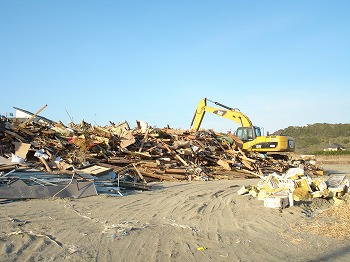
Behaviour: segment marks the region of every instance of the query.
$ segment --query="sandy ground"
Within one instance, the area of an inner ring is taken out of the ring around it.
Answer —
[[[259,180],[223,180],[219,181],[170,182],[153,184],[153,191],[136,192],[122,197],[111,197],[103,195],[81,199],[53,199],[18,201],[0,204],[0,243],[1,261],[183,261],[350,261],[350,241],[342,241],[292,229],[293,225],[310,219],[305,210],[307,205],[303,204],[280,210],[263,207],[263,202],[249,196],[240,196],[236,193],[242,185],[254,185]],[[332,172],[350,174],[350,165],[325,165],[324,169]]]

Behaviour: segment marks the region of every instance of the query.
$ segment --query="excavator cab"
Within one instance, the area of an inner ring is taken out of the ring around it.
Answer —
[[[250,126],[252,127],[238,127],[236,131],[235,135],[240,138],[243,142],[255,140],[254,139],[261,136],[261,130],[259,127],[255,126]]]

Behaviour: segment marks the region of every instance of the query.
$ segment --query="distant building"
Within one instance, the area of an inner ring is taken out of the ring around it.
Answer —
[[[29,118],[30,118],[35,114],[25,110],[16,107],[12,107],[16,110],[15,113],[15,118],[16,118],[20,119],[24,121]],[[44,122],[51,124],[52,124],[55,122],[51,120],[41,116],[37,115],[33,118],[33,121]]]
[[[339,144],[335,143],[331,144],[330,144],[326,146],[323,150],[324,151],[336,151],[345,150],[347,149],[343,146]]]

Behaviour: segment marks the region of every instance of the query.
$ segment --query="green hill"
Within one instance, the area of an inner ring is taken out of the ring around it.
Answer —
[[[322,151],[327,145],[335,143],[339,144],[347,148],[346,152],[350,150],[350,124],[339,124],[317,123],[300,127],[296,126],[290,126],[284,129],[279,130],[273,133],[276,135],[281,134],[290,136],[295,139],[296,147],[296,152],[305,154],[308,153],[313,153],[318,151]]]

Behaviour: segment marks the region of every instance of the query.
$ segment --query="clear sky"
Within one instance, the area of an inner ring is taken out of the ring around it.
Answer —
[[[253,124],[271,132],[290,126],[302,126],[315,123],[350,123],[350,1],[297,0],[289,1],[179,0],[175,1],[159,0],[98,1],[78,0],[72,1],[0,0],[0,114],[14,111],[13,106],[25,109],[34,113],[44,105],[49,104],[40,115],[68,124],[70,115],[76,124],[84,120],[92,124],[107,125],[111,121],[118,123],[126,120],[133,128],[138,120],[143,120],[155,127],[189,128],[197,104],[204,97],[238,109],[250,117]],[[218,131],[234,131],[237,127],[236,123],[208,114],[204,119],[202,127],[213,128]]]

